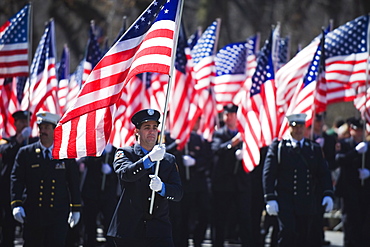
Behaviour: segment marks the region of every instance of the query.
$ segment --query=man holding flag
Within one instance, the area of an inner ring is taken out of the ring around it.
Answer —
[[[169,247],[174,246],[172,236],[172,228],[169,216],[169,211],[168,200],[175,201],[180,201],[182,197],[183,193],[180,177],[174,156],[167,153],[164,145],[156,145],[158,134],[158,129],[160,114],[158,111],[151,109],[144,109],[134,114],[130,121],[135,125],[135,135],[137,139],[137,143],[130,147],[119,148],[116,153],[114,163],[114,169],[120,180],[122,188],[122,193],[108,231],[108,235],[114,237],[116,246],[132,246],[143,247],[147,246],[158,247]],[[156,192],[153,212],[149,213],[152,191]],[[159,176],[155,175],[155,167],[160,165]]]

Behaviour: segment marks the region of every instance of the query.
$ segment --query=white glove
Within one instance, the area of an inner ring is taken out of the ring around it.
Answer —
[[[21,133],[22,137],[25,139],[30,136],[32,130],[31,127],[28,126],[24,128],[23,129]]]
[[[192,157],[189,155],[183,155],[182,158],[183,158],[183,162],[184,166],[189,167],[194,166],[196,162],[196,160]]]
[[[327,213],[333,210],[333,199],[329,196],[325,196],[322,201],[322,206],[325,206],[326,204],[325,211]]]
[[[243,158],[243,153],[241,149],[237,149],[235,152],[235,156],[237,160],[242,160]]]
[[[166,151],[165,146],[164,144],[160,145],[155,145],[152,150],[148,155],[151,161],[153,162],[162,160]]]
[[[12,212],[13,215],[15,220],[21,223],[24,223],[24,218],[26,217],[25,212],[23,208],[24,207],[19,206],[17,207],[15,207]]]
[[[370,176],[370,171],[368,169],[364,168],[360,168],[358,169],[359,173],[359,177],[361,180],[366,179]]]
[[[149,175],[149,176],[151,179],[149,186],[151,190],[155,191],[157,192],[162,190],[163,183],[162,183],[161,179],[157,176],[153,175]]]
[[[319,144],[321,148],[323,148],[325,141],[326,140],[322,137],[320,137],[316,139],[315,142]]]
[[[267,201],[266,210],[269,215],[276,215],[277,217],[279,210],[278,204],[276,200],[269,200],[271,201]]]
[[[70,212],[68,220],[68,223],[72,229],[75,225],[79,224],[78,223],[80,218],[80,212]]]
[[[106,163],[105,163],[103,164],[102,165],[101,172],[104,174],[110,174],[112,171],[112,169],[110,165]]]
[[[112,150],[112,144],[108,143],[107,144],[104,150],[105,150],[106,153],[110,153]]]
[[[357,152],[361,154],[366,152],[367,150],[367,143],[365,142],[359,142],[361,143],[357,144],[355,148]]]

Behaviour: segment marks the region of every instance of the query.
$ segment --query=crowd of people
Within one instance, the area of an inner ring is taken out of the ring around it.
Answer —
[[[196,122],[185,148],[178,149],[179,142],[171,138],[170,130],[166,130],[161,141],[159,137],[160,113],[153,109],[146,109],[136,112],[130,121],[135,127],[135,145],[128,147],[114,147],[108,144],[100,157],[56,160],[52,159],[54,131],[60,116],[47,112],[36,113],[39,137],[30,137],[31,132],[28,123],[31,113],[27,111],[18,111],[13,114],[16,135],[2,140],[0,145],[1,163],[0,190],[0,246],[14,246],[16,227],[20,227],[24,246],[165,246],[186,247],[191,242],[194,247],[201,247],[207,236],[215,247],[223,246],[226,242],[239,244],[244,247],[265,247],[266,236],[271,230],[269,246],[302,246],[313,247],[326,245],[324,229],[330,226],[324,214],[334,209],[341,210],[344,236],[344,246],[369,247],[370,213],[369,205],[370,195],[370,152],[366,138],[364,124],[360,118],[340,119],[329,129],[325,122],[325,113],[316,114],[311,125],[307,127],[305,114],[293,114],[288,116],[290,137],[282,140],[275,139],[270,146],[261,148],[260,164],[249,174],[242,168],[242,139],[237,127],[237,105],[226,105],[222,114],[222,125],[217,128],[211,142],[205,141],[198,132],[200,118]],[[104,241],[97,242],[97,227],[103,230]]]

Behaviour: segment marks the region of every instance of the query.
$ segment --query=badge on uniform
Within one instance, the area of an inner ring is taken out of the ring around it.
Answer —
[[[121,150],[119,151],[117,151],[115,155],[115,160],[116,160],[123,157],[124,156],[124,152]]]
[[[65,162],[61,162],[63,163],[58,163],[55,165],[55,169],[65,169]]]

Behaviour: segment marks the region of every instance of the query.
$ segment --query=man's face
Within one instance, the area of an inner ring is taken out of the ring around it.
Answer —
[[[139,136],[139,144],[145,148],[148,149],[150,149],[156,145],[158,134],[158,123],[155,121],[149,121],[144,123],[143,123],[140,128],[141,129],[136,129],[136,132]]]
[[[41,143],[44,145],[44,144],[49,145],[52,143],[53,143],[54,137],[54,125],[52,124],[46,123],[42,123],[38,125],[39,129],[39,135]]]
[[[16,132],[17,134],[22,132],[23,129],[29,125],[28,122],[28,120],[26,119],[15,119],[14,123],[16,130]]]
[[[294,126],[291,126],[289,127],[291,135],[295,140],[299,141],[303,138],[304,138],[305,133],[306,129],[306,128],[305,124],[298,124]]]
[[[236,125],[237,121],[237,117],[236,113],[232,112],[225,112],[223,116],[223,119],[225,123],[225,125],[229,127],[230,128],[234,128]]]

